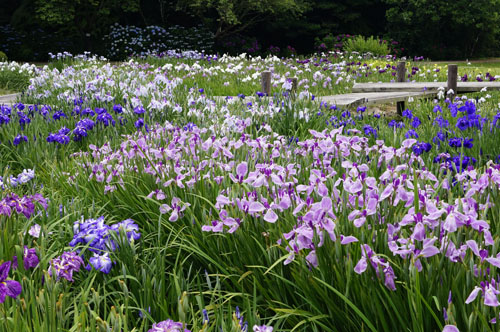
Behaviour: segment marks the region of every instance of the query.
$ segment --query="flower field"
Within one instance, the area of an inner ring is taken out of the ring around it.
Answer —
[[[321,102],[323,96],[350,92],[354,82],[388,82],[396,80],[396,58],[372,58],[337,53],[309,58],[209,56],[203,53],[169,51],[161,56],[134,58],[124,63],[112,63],[100,57],[59,54],[44,68],[0,62],[0,81],[9,80],[25,88],[17,104],[0,106],[0,331],[376,331],[495,331],[500,314],[500,227],[495,226],[500,219],[500,93],[487,90],[450,99],[443,90],[435,100],[411,100],[401,116],[360,107],[349,109]],[[407,81],[446,81],[446,66],[419,61],[407,62]],[[461,81],[497,80],[500,69],[460,65],[459,74]],[[272,97],[259,92],[261,71],[272,71]],[[291,77],[298,77],[297,91],[291,91]]]

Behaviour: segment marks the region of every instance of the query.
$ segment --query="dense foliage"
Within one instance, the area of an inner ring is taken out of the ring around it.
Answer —
[[[389,7],[386,14],[388,23],[387,30],[393,38],[403,43],[411,52],[421,54],[437,59],[459,59],[487,56],[498,55],[499,51],[498,44],[500,36],[499,24],[500,20],[500,0],[490,0],[470,1],[466,0],[450,1],[418,0],[383,0]]]
[[[5,4],[0,9],[0,46],[10,59],[30,61],[37,60],[47,60],[47,54],[66,51],[77,53],[88,51],[103,55],[109,55],[113,46],[105,37],[113,33],[112,29],[117,24],[129,30],[139,29],[145,32],[150,26],[168,31],[177,29],[184,32],[200,26],[212,36],[215,52],[236,54],[243,52],[265,55],[270,53],[288,57],[294,53],[309,54],[317,50],[317,46],[323,44],[328,45],[332,37],[343,35],[359,35],[397,42],[398,55],[420,55],[434,59],[461,59],[494,56],[498,54],[500,42],[500,2],[496,0],[466,1],[390,0],[343,0],[339,1],[317,0],[272,0],[250,1],[214,0],[206,1],[160,0],[94,1],[88,0],[25,0],[19,1],[5,0]],[[188,45],[165,39],[159,43],[185,50],[194,43]],[[205,33],[197,43],[205,43]],[[193,31],[191,39],[196,38],[197,33]]]

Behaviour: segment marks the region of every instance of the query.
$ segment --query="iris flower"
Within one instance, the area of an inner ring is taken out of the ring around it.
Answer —
[[[16,281],[12,280],[7,280],[8,275],[12,262],[8,261],[0,265],[0,303],[4,303],[6,296],[11,296],[9,297],[16,298],[21,293],[22,287],[20,283]]]
[[[158,323],[153,324],[152,328],[147,332],[190,332],[190,330],[184,329],[183,328],[183,323],[172,321],[174,320],[167,319],[169,320],[162,321]]]

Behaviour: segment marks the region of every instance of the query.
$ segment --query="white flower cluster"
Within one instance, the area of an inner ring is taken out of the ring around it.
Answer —
[[[9,62],[9,61],[5,62],[0,62],[0,72],[5,71],[17,72],[20,74],[26,74],[31,75],[35,73],[36,71],[36,67],[35,65],[26,63],[22,64],[22,65],[14,61]]]

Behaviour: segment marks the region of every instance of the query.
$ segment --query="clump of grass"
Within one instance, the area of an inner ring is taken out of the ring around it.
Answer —
[[[0,94],[6,94],[12,91],[22,91],[26,89],[29,84],[30,75],[28,73],[20,72],[16,70],[13,71],[7,68],[2,69],[4,70],[0,69]],[[3,90],[6,93],[2,93]]]
[[[370,53],[377,56],[381,56],[389,54],[390,52],[389,48],[387,44],[371,36],[368,39],[363,36],[356,36],[354,39],[350,39],[346,42],[345,49],[348,53],[357,52],[362,54],[366,53]]]

